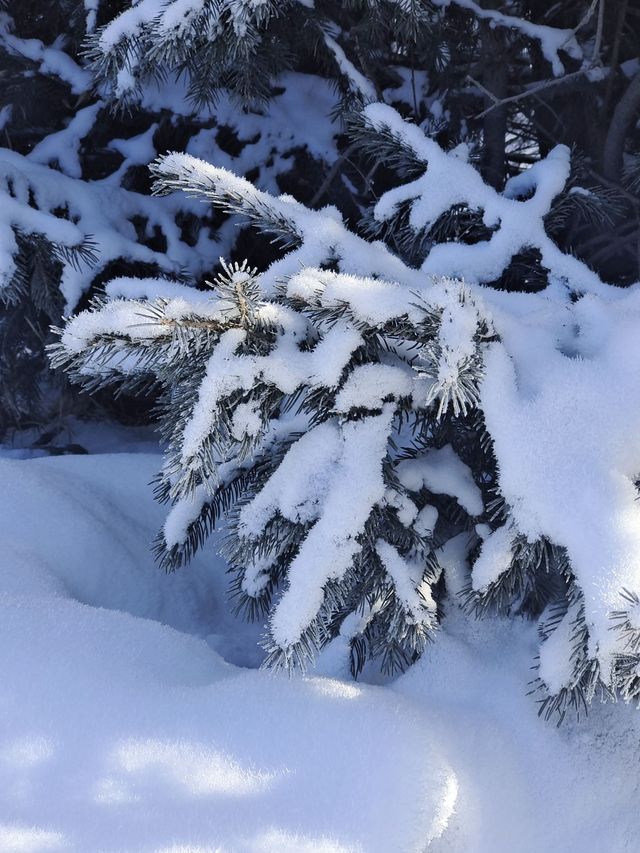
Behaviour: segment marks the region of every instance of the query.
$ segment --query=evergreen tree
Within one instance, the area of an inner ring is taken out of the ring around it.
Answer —
[[[161,424],[169,449],[157,492],[172,507],[156,547],[162,564],[170,570],[188,560],[224,514],[230,530],[225,550],[233,571],[238,605],[252,617],[269,616],[269,661],[302,666],[331,643],[348,651],[354,673],[375,657],[389,671],[414,661],[432,636],[448,596],[464,595],[470,609],[521,612],[540,618],[540,684],[548,714],[590,701],[595,694],[638,694],[637,541],[618,521],[633,516],[640,457],[635,449],[634,296],[612,288],[638,279],[638,131],[634,121],[640,98],[632,9],[626,2],[517,3],[509,12],[470,0],[358,0],[350,2],[167,0],[58,2],[55,32],[40,0],[25,4],[5,3],[0,34],[13,93],[43,82],[66,94],[35,123],[8,106],[1,116],[10,151],[0,151],[2,347],[0,382],[15,424],[33,403],[49,323],[92,302],[93,308],[68,321],[53,359],[87,387],[161,393]],[[609,426],[594,388],[611,393],[612,376],[620,388]],[[588,549],[576,533],[578,508],[593,520]],[[150,198],[145,164],[160,154],[154,170],[161,197]],[[550,426],[563,436],[571,423],[573,445],[564,454]],[[234,230],[237,213],[267,241]],[[530,455],[539,449],[547,478],[539,481]],[[597,486],[585,474],[591,467],[602,475]]]
[[[223,516],[230,527],[224,550],[234,574],[238,608],[254,619],[269,614],[268,661],[277,665],[302,666],[333,642],[346,651],[355,674],[372,658],[387,672],[411,664],[431,639],[447,597],[465,596],[470,610],[520,612],[541,618],[540,685],[547,714],[589,702],[595,693],[636,695],[638,656],[627,648],[637,638],[632,606],[616,612],[623,631],[611,632],[612,607],[627,582],[633,603],[638,580],[635,564],[616,563],[616,520],[598,522],[613,549],[606,567],[595,565],[576,543],[574,518],[569,508],[553,531],[531,521],[528,510],[540,498],[524,459],[508,426],[512,364],[533,386],[548,369],[550,389],[569,393],[575,362],[569,351],[599,346],[610,361],[615,357],[588,331],[591,313],[635,312],[633,292],[626,302],[583,263],[560,249],[549,233],[563,206],[585,193],[569,189],[569,149],[560,145],[534,166],[511,179],[501,194],[485,183],[459,146],[447,152],[389,107],[371,103],[352,126],[356,141],[397,167],[403,178],[377,200],[369,220],[419,262],[409,265],[380,242],[371,242],[348,230],[335,207],[314,211],[286,197],[272,197],[224,170],[184,155],[167,155],[154,165],[158,192],[185,190],[250,221],[280,244],[283,255],[262,272],[231,264],[213,283],[213,294],[193,294],[178,285],[138,284],[146,298],[100,302],[67,324],[53,358],[89,389],[114,384],[131,390],[155,382],[163,389],[162,432],[169,449],[156,491],[172,507],[156,544],[161,563],[170,571],[188,560]],[[545,497],[581,488],[580,470],[571,478],[561,466],[548,470]],[[531,411],[533,435],[557,457],[545,412]],[[537,275],[511,294],[507,285],[526,251]],[[630,416],[617,413],[621,430],[630,431],[640,400],[629,392]],[[442,223],[467,215],[470,228],[454,237]],[[618,513],[634,511],[634,491],[616,496]],[[593,496],[593,511],[602,512],[611,497],[605,486]],[[596,197],[586,194],[593,216],[601,208]],[[450,553],[445,572],[438,563],[438,553]]]

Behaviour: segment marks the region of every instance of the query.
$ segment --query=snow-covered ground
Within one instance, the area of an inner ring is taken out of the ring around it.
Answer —
[[[225,570],[210,548],[179,574],[166,577],[154,567],[149,545],[164,516],[147,485],[161,462],[159,454],[142,453],[0,459],[0,852],[25,851],[220,853],[250,851],[305,853],[433,851],[440,853],[525,853],[542,850],[588,853],[637,851],[640,834],[640,721],[634,708],[596,705],[587,721],[565,723],[560,729],[537,718],[535,700],[526,694],[536,645],[535,628],[523,622],[473,621],[452,607],[440,636],[420,664],[390,686],[371,686],[319,676],[289,678],[255,670],[260,660],[259,631],[233,619],[224,600]],[[151,446],[142,435],[134,440],[143,451]]]

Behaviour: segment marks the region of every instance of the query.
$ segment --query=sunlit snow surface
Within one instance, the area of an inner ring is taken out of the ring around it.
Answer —
[[[291,679],[253,670],[260,660],[259,632],[233,620],[224,601],[225,569],[210,550],[177,575],[167,577],[154,568],[148,547],[164,515],[153,503],[148,483],[160,465],[159,455],[138,453],[0,460],[0,851],[34,851],[205,853],[239,851],[278,853],[434,851],[441,853],[527,853],[539,850],[634,851],[640,834],[639,792],[640,724],[633,708],[595,706],[588,721],[557,728],[538,719],[534,700],[526,695],[536,631],[526,623],[472,622],[452,608],[442,635],[421,663],[393,685],[374,687],[319,676]]]

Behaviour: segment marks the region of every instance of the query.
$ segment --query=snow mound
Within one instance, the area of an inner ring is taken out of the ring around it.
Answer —
[[[587,721],[567,723],[560,729],[541,720],[525,688],[537,639],[533,624],[489,619],[475,622],[450,605],[439,642],[395,685],[374,687],[328,677],[295,678],[240,668],[224,660],[210,645],[250,661],[256,635],[231,620],[222,604],[223,568],[206,549],[184,572],[168,577],[154,569],[147,545],[163,511],[152,502],[147,483],[160,462],[157,454],[108,454],[0,462],[0,850],[4,853],[123,853],[446,853],[534,853],[539,850],[629,853],[640,833],[636,778],[640,751],[640,721],[632,707],[594,705]]]
[[[171,578],[155,570],[145,549],[158,512],[146,486],[159,457],[122,454],[0,462],[3,489],[0,505],[0,665],[3,687],[0,703],[0,846],[3,851],[130,851],[174,853],[214,851],[364,851],[419,850],[446,826],[449,773],[412,702],[385,689],[321,678],[297,679],[238,668],[224,661],[203,639],[180,632],[156,619],[201,633],[226,626],[208,624],[220,591],[211,577],[220,566],[199,564]]]
[[[535,625],[511,619],[469,620],[457,609],[449,614],[438,642],[430,647],[429,652],[396,683],[395,690],[418,704],[424,716],[424,726],[446,756],[450,769],[450,783],[457,786],[455,809],[443,834],[425,849],[432,853],[531,853],[542,850],[590,853],[629,853],[637,849],[640,826],[637,779],[640,756],[640,723],[637,710],[631,706],[594,703],[586,720],[567,719],[560,728],[539,718],[536,705],[524,686],[531,678],[531,658],[538,643]]]
[[[0,503],[0,591],[29,595],[49,595],[54,588],[62,595],[96,607],[124,610],[135,616],[158,620],[178,629],[206,635],[212,630],[219,608],[216,598],[225,568],[209,554],[209,562],[201,561],[185,572],[164,577],[154,566],[150,550],[153,537],[163,518],[162,510],[154,503],[149,485],[158,466],[158,456],[149,454],[114,454],[95,456],[66,456],[24,461],[1,459],[0,465],[1,496]]]

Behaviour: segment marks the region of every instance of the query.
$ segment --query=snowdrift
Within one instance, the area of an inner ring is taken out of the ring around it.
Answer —
[[[224,628],[224,619],[216,620],[223,568],[209,557],[182,574],[168,577],[156,570],[147,548],[159,516],[146,487],[158,457],[127,455],[1,462],[0,585],[0,848],[4,851],[173,851],[382,851],[418,848],[444,825],[443,796],[449,783],[447,770],[411,702],[387,690],[328,679],[292,680],[227,664],[202,638],[175,631],[169,624],[201,634]],[[245,632],[246,645],[256,641]]]
[[[637,789],[640,726],[632,708],[597,705],[588,721],[556,728],[538,719],[534,702],[525,693],[535,632],[527,623],[474,622],[452,609],[441,639],[410,672],[391,685],[375,687],[326,677],[289,678],[232,665],[221,657],[254,666],[260,659],[256,633],[231,619],[223,599],[224,568],[209,550],[181,573],[168,577],[155,569],[147,546],[162,516],[146,485],[160,462],[156,454],[113,454],[0,461],[0,850],[7,851],[214,853],[220,851],[400,853],[406,851],[489,853],[539,850],[628,851],[640,831]]]

